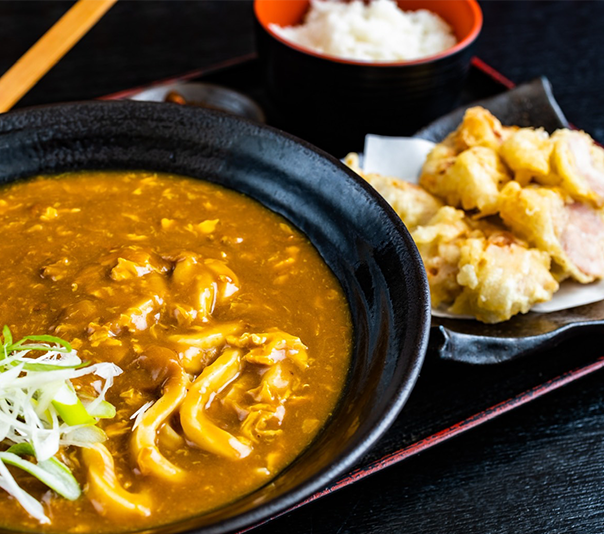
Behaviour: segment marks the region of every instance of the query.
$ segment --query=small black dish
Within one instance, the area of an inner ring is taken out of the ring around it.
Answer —
[[[177,82],[173,83],[154,85],[139,92],[129,97],[133,101],[144,101],[165,102],[172,101],[180,104],[198,106],[210,109],[214,109],[226,112],[262,123],[266,122],[265,114],[258,104],[246,95],[226,87],[202,82]]]
[[[328,423],[307,450],[271,483],[217,511],[150,530],[161,533],[191,531],[205,534],[230,532],[261,522],[303,500],[356,463],[398,416],[418,377],[427,344],[430,316],[428,287],[420,257],[411,238],[398,217],[370,187],[338,161],[307,144],[277,130],[223,113],[187,106],[125,101],[73,103],[12,112],[0,116],[0,182],[7,182],[37,175],[89,169],[142,169],[175,173],[214,182],[248,195],[283,216],[307,235],[339,280],[349,301],[354,327],[354,346],[348,380],[340,401]]]
[[[595,303],[550,313],[531,312],[516,316],[505,322],[491,325],[472,320],[467,320],[433,317],[428,352],[443,359],[480,365],[506,362],[556,346],[564,340],[581,334],[604,329],[604,300]],[[549,81],[542,77],[491,98],[479,101],[458,109],[432,123],[414,135],[435,142],[440,142],[459,125],[467,108],[477,104],[489,110],[505,125],[517,125],[523,127],[542,127],[550,133],[557,129],[570,127],[554,97]]]

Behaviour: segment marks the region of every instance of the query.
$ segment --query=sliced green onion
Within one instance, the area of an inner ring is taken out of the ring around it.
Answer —
[[[5,452],[0,452],[0,459],[5,463],[19,468],[27,472],[35,477],[60,495],[69,500],[74,500],[80,497],[82,492],[79,484],[67,466],[54,457],[40,462],[36,464],[22,458],[21,456],[35,456],[35,452],[32,446],[26,443],[21,443],[11,447]]]
[[[22,443],[18,443],[8,448],[5,452],[9,452],[21,456],[35,456],[35,452],[33,446],[28,443],[24,442]]]
[[[87,426],[77,427],[66,433],[63,440],[65,444],[78,446],[81,447],[86,447],[97,443],[101,443],[107,440],[107,436],[103,430],[94,425],[89,425]]]
[[[16,343],[12,343],[6,348],[10,352],[20,350],[34,350],[47,351],[51,350],[55,352],[64,353],[69,353],[73,351],[71,345],[66,341],[58,337],[47,335],[34,335],[30,336],[26,336]],[[26,344],[27,341],[37,341],[43,343],[33,344]],[[49,344],[59,345],[59,347],[54,346],[50,348]]]
[[[7,451],[0,451],[0,487],[13,496],[29,514],[41,523],[49,522],[40,503],[19,486],[6,465],[17,467],[30,474],[67,499],[77,499],[81,493],[81,489],[67,466],[55,457],[61,446],[75,446],[84,447],[105,441],[107,436],[96,424],[99,418],[110,418],[115,416],[115,407],[105,400],[105,396],[114,379],[122,371],[115,365],[107,362],[89,365],[81,360],[68,342],[53,336],[27,336],[15,342],[9,328],[5,326],[2,330],[0,354],[0,442],[13,443]],[[71,381],[87,375],[95,375],[104,382],[96,398],[86,399],[86,405],[80,399]],[[23,457],[35,457],[35,462]]]
[[[42,361],[35,363],[27,363],[23,364],[23,368],[27,371],[45,371],[54,370],[73,369],[77,369],[89,366],[91,364],[88,362],[82,362],[78,364],[60,364],[53,362],[48,362]]]
[[[114,418],[116,414],[116,410],[115,406],[107,401],[104,400],[99,403],[94,404],[85,402],[83,403],[87,411],[91,416],[95,418],[108,419]]]
[[[13,342],[13,339],[12,334],[8,326],[4,325],[2,333],[4,346],[11,346]]]
[[[0,487],[6,491],[15,498],[28,513],[42,524],[50,524],[50,519],[44,514],[44,510],[42,504],[19,486],[4,463],[0,461]]]
[[[64,422],[71,426],[95,424],[96,420],[90,415],[81,401],[78,397],[73,387],[69,382],[65,382],[55,395],[52,401],[52,404]]]

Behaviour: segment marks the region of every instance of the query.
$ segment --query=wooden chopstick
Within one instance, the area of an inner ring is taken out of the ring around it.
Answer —
[[[118,0],[79,0],[0,78],[0,112],[7,111],[40,80],[87,32],[112,6]]]

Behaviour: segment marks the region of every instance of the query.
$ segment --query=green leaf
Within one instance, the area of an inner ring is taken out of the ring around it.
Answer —
[[[20,457],[20,456],[10,451],[0,452],[0,458],[4,463],[21,469],[32,475],[65,498],[72,501],[78,499],[82,493],[79,484],[67,466],[54,457],[35,464]],[[20,444],[12,447],[17,447],[17,450],[24,450],[26,455],[30,454],[25,447],[19,447],[26,444]]]

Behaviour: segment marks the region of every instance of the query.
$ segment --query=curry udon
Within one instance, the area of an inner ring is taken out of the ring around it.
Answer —
[[[16,182],[0,190],[0,224],[4,233],[0,245],[0,327],[5,324],[4,367],[0,367],[0,485],[1,527],[55,531],[107,532],[166,523],[221,507],[270,481],[311,442],[333,410],[344,383],[351,349],[352,329],[347,303],[338,282],[306,237],[279,216],[239,193],[200,180],[142,172],[83,172]],[[39,452],[50,447],[50,426],[55,425],[56,454],[48,459]],[[52,471],[64,482],[47,483],[35,466]],[[18,381],[1,383],[6,372],[23,381],[24,390],[14,391]],[[30,440],[24,426],[32,417],[37,422]],[[14,414],[18,396],[25,414]],[[76,489],[61,496],[61,483]],[[44,334],[20,344],[15,338]]]

